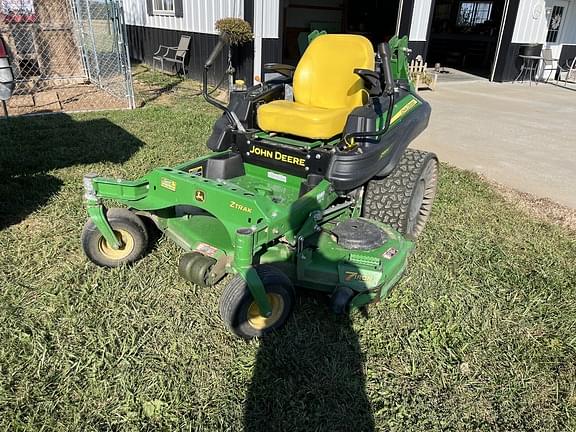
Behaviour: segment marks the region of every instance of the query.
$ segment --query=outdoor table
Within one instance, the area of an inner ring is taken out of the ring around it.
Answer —
[[[516,78],[513,82],[517,82],[520,77],[522,77],[522,83],[527,75],[531,86],[531,81],[537,81],[533,78],[536,78],[535,75],[539,67],[540,62],[543,60],[543,56],[523,55],[518,56],[523,59],[520,72]]]

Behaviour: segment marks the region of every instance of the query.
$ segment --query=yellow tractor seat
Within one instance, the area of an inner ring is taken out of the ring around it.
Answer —
[[[261,129],[268,131],[279,132],[314,139],[326,139],[342,133],[347,117],[352,109],[348,108],[339,108],[329,109],[282,100],[278,100],[261,106],[258,111],[258,122]]]
[[[262,130],[293,135],[313,139],[328,139],[342,133],[348,116],[354,108],[364,105],[367,101],[367,96],[362,79],[353,72],[356,68],[374,70],[374,54],[371,42],[363,36],[355,35],[341,35],[329,34],[316,37],[306,50],[295,71],[293,82],[294,94],[294,102],[282,100],[274,101],[259,107],[257,113],[258,125]]]

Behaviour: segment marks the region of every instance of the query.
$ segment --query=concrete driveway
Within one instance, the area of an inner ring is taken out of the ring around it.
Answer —
[[[421,95],[432,104],[432,117],[428,129],[413,143],[413,147],[436,152],[441,160],[456,166],[477,172],[506,186],[541,197],[546,197],[563,205],[576,208],[576,86],[567,88],[550,84],[533,85],[504,83],[500,84],[484,81],[440,82],[436,91],[421,91]]]

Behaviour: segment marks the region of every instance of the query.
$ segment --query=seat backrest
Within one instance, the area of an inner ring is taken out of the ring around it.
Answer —
[[[552,49],[548,48],[544,48],[543,50],[542,48],[542,58],[546,65],[551,65],[553,61],[553,58]]]
[[[519,49],[519,55],[532,56],[536,56],[540,55],[542,47],[542,44],[528,44],[526,45],[521,45]]]
[[[355,35],[327,34],[316,37],[307,48],[296,69],[293,82],[295,102],[322,108],[352,108],[363,105],[367,98],[362,79],[353,72],[357,68],[374,70],[375,63],[373,47],[370,41],[363,36]]]
[[[191,37],[187,35],[183,35],[180,39],[176,54],[177,57],[185,57],[186,54],[188,50]]]

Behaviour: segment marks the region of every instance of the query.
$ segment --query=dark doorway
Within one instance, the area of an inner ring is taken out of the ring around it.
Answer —
[[[399,0],[365,0],[361,1],[347,0],[283,0],[283,10],[283,62],[289,64],[296,64],[307,44],[307,35],[313,30],[326,31],[330,33],[342,33],[359,34],[367,37],[375,45],[380,42],[389,40],[395,33],[398,19]]]
[[[463,1],[459,0],[436,0],[432,18],[430,39],[427,60],[429,66],[439,62],[442,66],[451,67],[484,77],[489,78],[496,52],[499,32],[505,4],[504,0]]]

